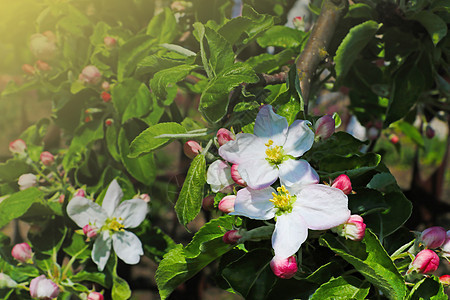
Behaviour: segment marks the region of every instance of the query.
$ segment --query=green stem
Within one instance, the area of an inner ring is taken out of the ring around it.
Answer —
[[[86,250],[89,246],[90,245],[87,245],[78,252],[74,255],[72,257],[66,266],[65,266],[61,275],[61,278],[64,278],[67,273],[69,269],[72,265],[73,263],[80,254]]]

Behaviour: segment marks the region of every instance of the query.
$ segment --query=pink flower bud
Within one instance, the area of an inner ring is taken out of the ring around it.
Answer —
[[[49,279],[46,278],[44,274],[40,276],[35,278],[30,282],[30,293],[31,297],[35,298],[48,300],[51,299],[56,298],[59,294],[59,288],[54,282]]]
[[[191,4],[190,3],[183,1],[174,1],[170,6],[171,9],[176,12],[180,12],[185,11],[186,7],[187,7]]]
[[[27,148],[26,142],[21,139],[17,139],[9,143],[9,149],[12,153],[23,154]]]
[[[443,275],[439,277],[439,282],[445,286],[449,286],[450,284],[450,275]]]
[[[389,141],[393,144],[395,145],[396,144],[399,142],[399,137],[397,135],[393,134],[392,133],[389,137]]]
[[[243,180],[238,171],[238,166],[237,164],[233,164],[231,167],[231,177],[235,183],[241,186],[247,186],[246,182]]]
[[[63,194],[62,193],[59,197],[58,202],[62,204],[63,203],[65,199],[65,195]]]
[[[101,86],[104,91],[108,91],[110,88],[110,83],[106,81],[104,81]]]
[[[110,102],[112,97],[111,98],[111,94],[105,91],[104,91],[102,92],[101,93],[101,98],[105,103]]]
[[[89,294],[87,298],[87,300],[103,300],[104,298],[104,297],[101,293],[97,292],[93,292],[89,293]]]
[[[198,142],[192,140],[188,140],[184,145],[183,148],[185,155],[191,159],[194,159],[202,150],[202,148]]]
[[[324,115],[316,121],[315,126],[315,136],[325,140],[329,138],[335,131],[335,121],[331,115]]]
[[[206,211],[211,211],[214,207],[214,195],[210,195],[204,198],[203,197],[202,204],[202,208]]]
[[[221,146],[232,140],[235,140],[235,135],[229,130],[224,128],[220,128],[217,133],[217,140],[219,144],[219,146]]]
[[[304,30],[305,28],[305,22],[301,16],[298,16],[293,19],[293,24],[296,29],[300,30]]]
[[[434,137],[435,135],[435,130],[429,125],[427,125],[426,127],[425,134],[426,132],[426,137],[430,139]]]
[[[273,258],[270,263],[270,266],[274,274],[278,277],[284,279],[288,279],[293,277],[296,273],[298,269],[298,268],[295,256],[289,256],[291,257],[281,259],[276,257]]]
[[[54,34],[49,31],[42,34],[38,33],[34,34],[30,37],[30,49],[34,56],[40,59],[48,60],[53,58],[57,50],[55,42],[56,38],[55,38]]]
[[[437,248],[443,245],[446,239],[446,232],[444,228],[438,226],[434,226],[434,227],[427,228],[427,229],[423,231],[420,238],[425,247],[433,249]]]
[[[111,126],[114,122],[114,120],[110,118],[109,118],[105,120],[105,124],[107,127]]]
[[[36,70],[35,69],[32,65],[28,64],[23,64],[22,66],[22,70],[26,73],[31,75],[35,74]]]
[[[115,38],[107,36],[108,37],[104,37],[104,41],[105,45],[109,48],[112,48],[116,46],[117,42],[117,40]]]
[[[52,69],[50,65],[47,63],[41,60],[39,60],[35,62],[37,63],[36,64],[38,68],[39,69],[43,71],[48,71]]]
[[[54,157],[50,152],[46,151],[45,151],[40,154],[40,159],[42,163],[46,166],[49,166],[53,164],[54,162]]]
[[[229,196],[225,196],[219,203],[218,206],[219,210],[223,212],[224,213],[229,213],[234,212],[234,207],[236,196],[234,195],[227,195]]]
[[[11,254],[16,260],[22,263],[27,263],[32,261],[32,259],[33,253],[31,248],[28,243],[19,243],[21,244],[16,244],[12,249]]]
[[[331,186],[334,188],[336,188],[342,190],[346,196],[352,192],[352,187],[350,178],[346,175],[345,174],[341,174],[333,181]]]
[[[433,272],[438,268],[439,264],[439,258],[437,254],[433,251],[429,249],[426,249],[419,252],[411,264],[408,273],[415,271],[422,274],[427,274]]]
[[[78,189],[74,195],[74,197],[85,197],[86,195],[85,191],[83,190],[85,189]]]
[[[364,237],[365,233],[366,225],[364,222],[362,217],[358,215],[351,215],[349,219],[344,223],[334,228],[332,228],[332,231],[337,233],[339,235],[351,240],[356,241],[361,241]]]
[[[243,236],[238,233],[238,230],[230,230],[225,233],[223,237],[223,242],[227,244],[231,244],[232,245],[237,243],[241,237]]]
[[[20,190],[24,190],[31,187],[36,185],[37,181],[37,179],[36,175],[29,173],[19,176],[18,183]]]
[[[87,238],[92,239],[90,238],[95,238],[97,234],[97,230],[99,230],[94,226],[87,224],[82,228],[83,232],[86,236]]]
[[[79,80],[83,83],[95,85],[99,83],[101,79],[101,74],[97,67],[96,67],[92,65],[89,65],[84,68],[79,76]]]
[[[141,194],[140,196],[139,194],[139,199],[141,199],[145,201],[147,203],[149,203],[151,199],[151,197],[147,194]]]

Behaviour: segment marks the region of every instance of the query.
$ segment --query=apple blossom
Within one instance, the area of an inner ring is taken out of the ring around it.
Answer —
[[[47,151],[45,151],[40,154],[40,159],[42,163],[46,166],[49,166],[53,164],[54,162],[54,155]]]
[[[15,245],[12,249],[11,254],[16,260],[22,263],[30,263],[32,262],[33,252],[29,244],[24,242],[25,243],[20,243]]]
[[[27,148],[26,142],[21,139],[17,139],[9,143],[9,150],[13,153],[20,154],[24,154]]]
[[[439,263],[439,258],[437,254],[432,250],[428,249],[424,249],[418,253],[413,261],[410,266],[408,273],[415,271],[422,274],[427,274],[433,272],[438,269]]]
[[[242,133],[236,135],[236,140],[230,141],[219,148],[219,155],[227,161],[238,165],[238,171],[242,178],[251,189],[261,189],[269,186],[279,178],[287,186],[291,186],[299,180],[309,164],[303,160],[295,160],[295,158],[301,156],[310,149],[314,141],[314,132],[309,128],[310,122],[303,120],[296,120],[289,127],[287,120],[283,117],[274,113],[271,105],[264,105],[260,110],[256,118],[254,129],[254,134]]]
[[[232,185],[235,183],[231,177],[231,168],[226,162],[219,160],[215,160],[209,167],[207,171],[207,182],[211,187],[212,192],[221,192],[225,193],[232,192]]]
[[[229,213],[234,212],[234,207],[236,196],[234,195],[230,195],[226,196],[220,201],[218,205],[218,209],[223,212],[228,214]]]
[[[95,85],[99,83],[101,79],[101,74],[97,67],[96,67],[92,65],[89,65],[84,68],[79,76],[79,79],[82,83]]]
[[[88,296],[87,295],[87,300],[104,300],[104,298],[103,294],[102,294],[98,292],[90,292]]]
[[[315,130],[315,134],[316,138],[319,138],[324,140],[329,138],[335,131],[335,121],[331,115],[325,115],[318,119],[314,126]]]
[[[270,265],[271,268],[273,272],[276,276],[281,278],[284,279],[288,279],[293,277],[296,273],[298,269],[296,258],[295,256],[291,256],[287,258],[281,258],[275,257],[271,260]]]
[[[18,180],[19,189],[22,190],[24,190],[31,187],[36,185],[37,181],[37,179],[36,175],[29,173],[28,173],[20,176]]]
[[[235,140],[235,135],[229,130],[224,128],[220,128],[217,132],[217,134],[216,135],[219,146],[221,146],[232,140]]]
[[[29,287],[31,297],[35,298],[48,300],[51,299],[56,298],[59,294],[59,287],[51,280],[46,278],[45,275],[40,275],[40,276],[33,279],[30,283],[30,289]]]
[[[342,174],[335,178],[331,186],[335,188],[337,188],[341,190],[347,195],[351,193],[352,192],[352,188],[350,179],[347,175],[343,174]]]
[[[10,288],[14,288],[17,286],[17,282],[15,281],[9,276],[3,273],[0,273],[0,289]]]
[[[231,167],[231,177],[235,183],[241,186],[247,186],[246,182],[244,181],[240,175],[238,170],[238,166],[237,164],[233,164]]]
[[[142,244],[137,236],[130,232],[125,230],[125,228],[135,228],[144,221],[147,211],[147,203],[141,199],[136,199],[126,200],[119,203],[123,193],[117,181],[113,180],[107,190],[101,206],[93,201],[83,197],[74,197],[69,203],[67,207],[67,214],[79,227],[83,228],[87,225],[95,226],[98,230],[91,255],[92,259],[97,265],[99,272],[103,270],[109,258],[111,250],[111,244],[118,257],[128,264],[137,264],[143,254]]]
[[[42,34],[38,33],[34,34],[30,37],[30,49],[34,56],[40,59],[48,60],[53,58],[56,52],[57,48],[55,42],[55,37],[53,33],[48,31]]]
[[[202,149],[201,145],[197,142],[192,140],[190,140],[186,142],[183,147],[183,152],[184,150],[185,155],[191,159],[195,158],[202,150]]]
[[[362,217],[358,215],[351,215],[349,219],[344,223],[334,228],[332,228],[332,231],[337,233],[339,235],[351,240],[356,241],[361,241],[364,237],[365,233],[366,225],[364,222]]]
[[[282,186],[275,189],[271,187],[258,190],[249,187],[241,189],[237,193],[235,201],[234,210],[230,215],[238,215],[259,220],[268,220],[274,218],[276,219],[275,229],[272,236],[272,246],[275,252],[276,259],[285,259],[295,254],[306,239],[308,234],[308,229],[317,230],[323,230],[335,227],[345,222],[349,218],[350,214],[348,207],[348,198],[341,190],[321,184],[317,184],[319,179],[316,172],[308,171],[303,173],[297,184],[291,187]],[[307,167],[312,169],[308,163]]]
[[[227,244],[232,244],[232,245],[237,243],[241,237],[243,236],[239,234],[238,230],[230,230],[225,233],[223,237],[223,242]]]
[[[420,239],[425,246],[425,247],[433,249],[437,248],[443,245],[447,237],[446,232],[444,228],[439,226],[434,226],[424,230],[421,234]]]

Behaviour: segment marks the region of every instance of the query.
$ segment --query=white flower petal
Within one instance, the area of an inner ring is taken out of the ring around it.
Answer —
[[[265,144],[269,139],[273,141],[275,145],[281,146],[285,143],[288,130],[288,124],[287,119],[275,113],[274,113],[271,105],[264,105],[260,110],[256,118],[255,123],[254,130],[254,134],[263,140]]]
[[[132,199],[130,200],[126,200],[121,203],[116,209],[113,214],[113,217],[119,218],[123,218],[122,224],[126,228],[134,228],[140,225],[144,220],[148,211],[148,205],[144,200],[140,199]]]
[[[102,205],[103,209],[107,212],[108,216],[111,216],[118,205],[120,201],[123,196],[123,192],[118,183],[117,180],[114,179],[110,184],[107,190],[103,200]]]
[[[293,206],[299,209],[299,212],[305,221],[309,229],[320,230],[330,229],[343,223],[350,217],[350,211],[348,208],[348,198],[341,190],[324,185],[318,184],[314,184],[303,187],[297,195],[297,199]]]
[[[287,137],[286,141],[283,146],[284,153],[291,155],[295,157],[299,157],[301,156],[312,147],[314,140],[314,132],[307,126],[311,123],[309,121],[301,120],[297,120],[292,123],[287,132]]]
[[[274,232],[272,236],[272,246],[275,252],[275,256],[281,258],[287,258],[295,254],[299,249],[302,243],[306,240],[308,233],[308,229],[307,225],[303,219],[298,213],[295,209],[290,213],[286,213],[276,217],[276,223]]]
[[[271,164],[263,158],[261,159],[244,162],[238,165],[238,171],[242,178],[247,184],[251,188],[256,189],[260,189],[268,187],[278,179],[279,171],[277,167]]]
[[[273,197],[271,193],[276,191],[271,187],[259,190],[255,190],[250,188],[245,188],[238,191],[235,201],[234,208],[234,212],[229,215],[238,215],[248,217],[254,219],[261,220],[265,220],[272,219],[275,214],[275,209],[273,203],[269,201]]]
[[[265,157],[265,152],[266,148],[263,142],[256,136],[252,134],[245,133],[241,133],[236,135],[236,140],[229,142],[220,147],[218,151],[220,156],[227,161],[235,164],[239,164],[246,161]]]
[[[296,190],[301,187],[310,184],[315,184],[319,182],[319,177],[317,173],[310,165],[307,161],[303,160],[296,160],[290,159],[286,161],[279,165],[280,179],[281,183],[287,187],[293,187],[292,190]]]
[[[140,261],[140,256],[144,254],[143,252],[142,245],[138,237],[134,234],[128,231],[123,231],[115,233],[112,237],[114,250],[118,257],[128,264],[136,264]]]
[[[96,203],[89,199],[79,196],[72,198],[67,206],[67,213],[70,218],[81,228],[89,224],[94,225],[99,228],[104,224],[108,216],[102,207]]]
[[[96,237],[91,255],[92,259],[97,265],[99,271],[103,271],[104,268],[110,256],[111,244],[111,238],[109,234],[109,231],[103,231]]]
[[[231,168],[226,162],[219,160],[215,160],[209,167],[207,171],[207,183],[211,185],[212,192],[217,192],[229,186],[230,185],[235,184],[231,177]]]

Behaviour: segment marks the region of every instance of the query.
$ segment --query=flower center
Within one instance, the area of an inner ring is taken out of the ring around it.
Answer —
[[[292,206],[293,204],[296,200],[296,196],[291,196],[289,192],[285,187],[283,184],[282,186],[277,188],[278,196],[276,193],[272,193],[273,198],[269,200],[273,203],[276,208],[278,208],[278,212],[281,213],[288,212],[288,213],[292,212]]]
[[[269,140],[265,145],[267,148],[265,152],[267,157],[266,158],[267,161],[272,164],[278,165],[282,163],[285,158],[284,152],[282,146],[273,146],[272,148],[273,142],[273,140]]]
[[[124,220],[121,218],[119,218],[119,222],[116,217],[107,220],[106,223],[107,228],[112,231],[124,231],[124,225],[120,223],[120,222]]]

